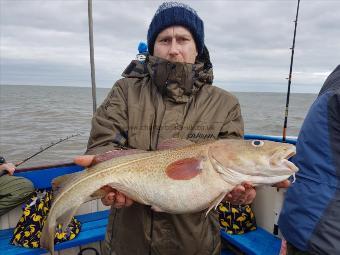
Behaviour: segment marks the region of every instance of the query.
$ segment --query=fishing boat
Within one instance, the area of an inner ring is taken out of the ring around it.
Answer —
[[[243,254],[260,255],[260,254],[277,255],[280,253],[282,237],[277,229],[277,222],[284,196],[284,189],[279,189],[268,186],[257,189],[257,196],[252,206],[256,217],[257,229],[241,235],[232,235],[227,233],[221,228],[221,239],[229,244],[232,249],[223,249],[221,255]],[[109,208],[103,205],[100,200],[95,200],[83,204],[77,212],[76,217],[82,224],[81,233],[72,240],[55,245],[56,254],[61,255],[76,255],[87,249],[93,251],[93,254],[99,254],[102,243],[105,237],[106,226],[108,222]],[[63,175],[82,171],[84,168],[70,162],[52,165],[48,165],[29,168],[17,168],[15,175],[24,177],[32,181],[36,189],[51,189],[51,181],[55,178]],[[9,244],[13,234],[13,230],[22,214],[22,209],[18,207],[8,213],[0,217],[0,248],[2,253],[7,255],[18,254],[32,255],[39,254],[49,254],[46,250],[39,248],[25,248],[16,246]],[[296,137],[285,138],[285,128],[283,137],[254,134],[248,134],[244,136],[244,139],[266,140],[296,144]],[[92,27],[91,0],[89,0],[89,13],[91,56],[91,67],[94,67],[93,58],[93,38],[91,37]],[[91,68],[92,83],[95,84],[94,77],[94,68]],[[292,50],[292,57],[294,52],[295,32]],[[95,99],[95,86],[92,86],[93,95]],[[94,112],[96,108],[96,103],[94,99],[93,104]],[[291,70],[290,71],[288,91],[290,86]],[[297,17],[296,15],[295,26],[296,31]],[[286,109],[286,117],[287,119],[288,109]],[[292,58],[291,60],[291,68],[292,70]]]
[[[245,234],[239,235],[229,235],[221,228],[221,238],[232,246],[237,250],[246,254],[279,254],[281,245],[281,239],[280,235],[275,235],[275,228],[278,216],[283,199],[284,190],[275,188],[270,187],[262,187],[257,189],[257,196],[253,204],[253,207],[256,218],[258,229]],[[101,243],[105,236],[106,227],[108,220],[109,208],[103,205],[100,200],[95,200],[83,204],[77,213],[77,218],[82,224],[82,229],[79,235],[75,239],[61,243],[56,245],[55,249],[59,255],[70,255],[77,254],[82,250],[87,248],[99,252]],[[30,168],[17,168],[15,175],[24,177],[30,179],[33,183],[36,189],[50,189],[52,180],[59,176],[84,170],[83,168],[73,163],[61,163],[55,165],[41,166]],[[45,254],[48,252],[43,249],[33,249],[20,247],[9,244],[13,234],[13,230],[22,214],[22,209],[19,207],[0,217],[0,246],[4,254]],[[282,137],[274,136],[266,136],[253,134],[245,135],[244,139],[253,139],[268,140],[282,142]],[[286,138],[287,143],[296,144],[296,137]],[[229,250],[223,250],[222,254],[226,255],[230,254],[242,254]]]

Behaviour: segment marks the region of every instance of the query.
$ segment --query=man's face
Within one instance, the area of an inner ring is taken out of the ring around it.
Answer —
[[[184,27],[180,26],[174,26],[167,28],[160,32],[157,37],[155,41],[154,50],[154,56],[162,58],[172,62],[195,63],[196,56],[198,55],[195,42],[189,30]]]

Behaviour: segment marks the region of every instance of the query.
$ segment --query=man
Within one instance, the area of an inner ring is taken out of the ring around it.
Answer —
[[[330,75],[325,82],[317,98],[311,107],[305,119],[300,132],[296,146],[297,153],[293,160],[299,170],[296,176],[296,182],[287,191],[282,211],[279,220],[279,226],[281,231],[287,242],[287,250],[289,255],[319,254],[327,254],[331,255],[340,254],[340,64]]]
[[[7,163],[3,157],[0,157],[0,216],[8,212],[12,209],[21,204],[31,195],[34,190],[34,186],[29,180],[22,177],[13,176],[15,170],[15,166],[11,163]]]
[[[132,61],[123,74],[125,78],[118,80],[103,103],[98,109],[92,120],[92,128],[89,140],[87,154],[97,154],[122,147],[135,148],[146,150],[156,150],[159,143],[170,138],[179,138],[199,142],[209,139],[230,138],[241,138],[243,134],[243,123],[239,102],[233,95],[212,85],[213,73],[208,51],[204,43],[204,31],[203,22],[192,8],[184,4],[169,2],[162,4],[154,15],[148,30],[148,45],[150,54],[144,62]],[[101,201],[106,205],[112,205],[103,254],[177,254],[220,254],[220,243],[218,214],[212,211],[206,218],[205,211],[191,214],[177,215],[155,212],[148,206],[139,204],[118,192],[108,189],[108,193]],[[255,198],[255,190],[246,183],[235,188],[226,198],[236,204],[249,203]],[[81,156],[74,161],[84,166],[90,165],[95,156]]]

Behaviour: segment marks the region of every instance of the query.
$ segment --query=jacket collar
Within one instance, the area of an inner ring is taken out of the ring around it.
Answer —
[[[141,77],[150,76],[152,82],[163,96],[168,98],[172,101],[179,102],[177,103],[189,101],[190,96],[197,93],[203,85],[212,85],[213,77],[212,67],[205,69],[204,63],[196,62],[195,64],[191,64],[174,62],[170,62],[164,59],[152,56],[148,56],[144,64],[137,61],[132,61],[130,65],[126,69],[123,74],[124,77]]]

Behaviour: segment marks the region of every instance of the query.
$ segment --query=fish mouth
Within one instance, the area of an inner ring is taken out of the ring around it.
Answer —
[[[283,158],[287,160],[291,158],[292,156],[296,155],[296,151],[295,147],[293,148],[292,148],[288,150],[287,149],[286,156],[285,154]]]
[[[296,154],[296,150],[295,146],[290,146],[288,147],[280,148],[273,153],[271,157],[271,160],[274,161],[279,161],[284,159],[287,160],[289,159]]]
[[[294,173],[298,171],[298,168],[291,162],[289,160],[292,156],[296,155],[296,151],[295,146],[291,146],[293,147],[290,147],[283,152],[282,151],[282,150],[275,153],[270,161],[272,165],[281,165],[281,164],[286,167],[292,172]]]
[[[284,159],[283,162],[283,164],[287,167],[294,173],[298,171],[298,168],[293,163],[286,159]]]

